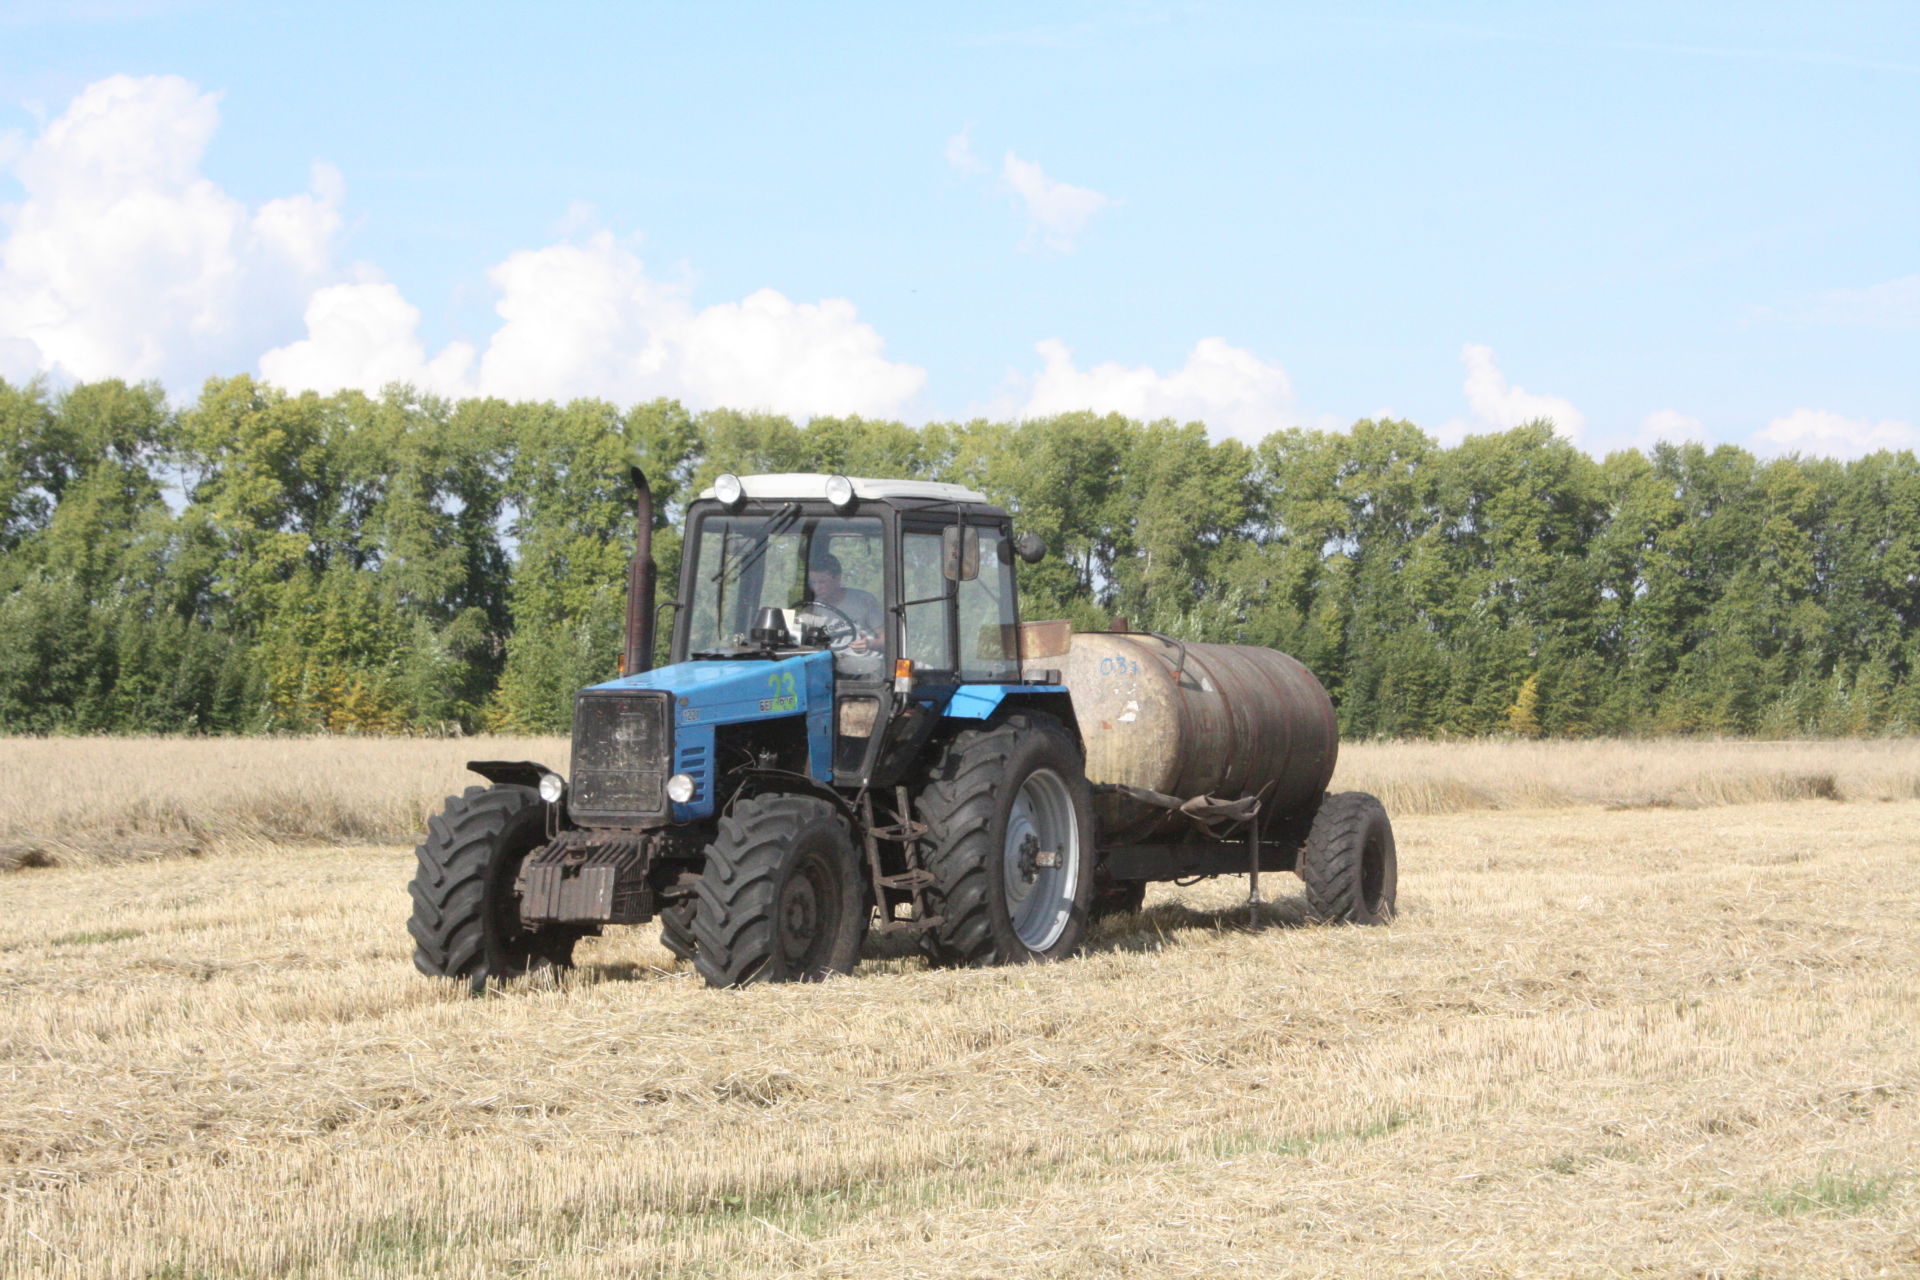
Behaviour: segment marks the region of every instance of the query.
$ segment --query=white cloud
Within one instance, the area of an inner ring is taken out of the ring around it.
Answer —
[[[1898,328],[1920,326],[1920,273],[1858,289],[1829,290],[1818,296],[1808,314],[1813,323]]]
[[[944,150],[945,159],[950,167],[963,174],[981,174],[987,172],[988,166],[973,150],[971,138],[971,126],[949,139]]]
[[[309,337],[266,353],[259,362],[265,380],[284,387],[330,392],[347,386],[375,392],[389,382],[410,382],[422,389],[456,395],[469,389],[467,375],[475,353],[466,343],[453,343],[430,362],[417,333],[421,315],[390,282],[328,285],[314,293],[304,316]]]
[[[249,208],[202,175],[200,162],[219,121],[218,98],[177,77],[113,77],[92,84],[23,148],[10,166],[26,197],[0,214],[0,333],[16,365],[28,345],[33,366],[79,377],[160,378],[180,386],[250,362],[265,336],[292,331],[306,299],[328,269],[343,189],[338,172],[315,165],[311,191]]]
[[[509,398],[566,398],[583,394],[630,400],[675,392],[655,389],[668,360],[662,333],[683,323],[688,304],[678,291],[650,280],[639,258],[603,230],[581,242],[563,241],[540,249],[517,251],[487,273],[500,296],[495,308],[504,322],[494,334],[480,362],[479,391]]]
[[[1462,360],[1467,370],[1464,389],[1469,405],[1481,423],[1499,429],[1508,429],[1541,418],[1551,420],[1558,435],[1577,442],[1586,425],[1586,417],[1564,398],[1530,393],[1521,387],[1510,384],[1495,362],[1493,350],[1485,345],[1467,344],[1462,347]]]
[[[10,337],[0,332],[0,379],[18,385],[28,381],[43,369],[41,353],[37,345],[24,338]]]
[[[1025,418],[1082,410],[1117,413],[1143,420],[1205,421],[1217,437],[1235,437],[1251,443],[1290,423],[1293,413],[1293,389],[1286,371],[1218,338],[1207,338],[1196,344],[1183,367],[1165,375],[1147,366],[1125,366],[1111,361],[1083,370],[1075,365],[1069,348],[1054,338],[1035,344],[1043,366],[1027,383],[1026,399],[1018,412]]]
[[[1008,151],[1004,154],[1001,171],[1002,188],[1013,196],[1029,221],[1022,249],[1041,247],[1057,252],[1071,252],[1093,217],[1116,202],[1103,193],[1052,178],[1037,164]],[[989,167],[974,150],[970,126],[948,139],[943,152],[948,166],[962,175],[976,176],[988,174]]]
[[[772,289],[761,289],[738,304],[722,304],[702,310],[686,327],[681,355],[681,380],[691,403],[773,408],[780,411],[877,416],[896,415],[926,384],[924,369],[885,360],[881,335],[859,319],[854,305],[846,299],[826,299],[817,304],[796,304]]]
[[[699,408],[720,403],[795,413],[898,414],[925,384],[924,370],[885,359],[883,340],[844,298],[797,304],[768,289],[736,302],[696,312],[683,289],[652,279],[637,255],[593,224],[590,206],[569,207],[557,243],[509,255],[489,272],[501,324],[481,343],[454,342],[431,354],[420,336],[422,314],[374,267],[343,271],[334,259],[345,181],[332,166],[314,164],[308,192],[248,207],[206,177],[201,164],[219,122],[219,98],[178,77],[113,77],[91,85],[31,140],[4,139],[0,154],[25,191],[21,203],[0,210],[0,375],[17,382],[44,371],[58,378],[158,378],[180,394],[207,377],[257,365],[266,379],[296,389],[378,388],[399,380],[444,393],[550,398],[596,395],[629,401],[669,394]]]
[[[1581,444],[1595,459],[1619,450],[1637,450],[1650,456],[1655,446],[1661,443],[1708,442],[1707,428],[1700,419],[1671,408],[1664,408],[1647,414],[1635,428],[1621,427],[1590,432]],[[1466,430],[1461,430],[1449,443],[1456,443]]]
[[[1857,458],[1876,451],[1920,448],[1920,429],[1904,421],[1885,419],[1878,422],[1848,418],[1832,412],[1802,408],[1782,417],[1774,419],[1750,439],[1756,451],[1775,454],[1793,452],[1845,459]]]
[[[1113,203],[1109,197],[1099,192],[1052,179],[1037,164],[1025,161],[1009,150],[1003,160],[1003,176],[1007,185],[1020,200],[1029,219],[1028,244],[1039,243],[1058,252],[1070,252],[1092,217]]]
[[[1634,436],[1624,447],[1636,448],[1645,453],[1659,443],[1708,442],[1708,434],[1704,423],[1699,419],[1668,407],[1652,412],[1644,418]]]
[[[283,386],[329,391],[345,386],[374,391],[391,381],[406,381],[445,393],[539,399],[597,396],[629,403],[661,396],[677,397],[692,407],[762,408],[797,416],[820,414],[898,415],[926,383],[924,369],[885,359],[883,340],[846,299],[799,304],[768,288],[739,301],[695,310],[683,289],[650,278],[640,257],[604,230],[585,238],[514,253],[489,272],[502,322],[482,351],[456,341],[430,359],[417,333],[421,314],[390,284],[379,281],[321,289],[307,312],[308,338],[267,353],[260,361],[263,376]]]

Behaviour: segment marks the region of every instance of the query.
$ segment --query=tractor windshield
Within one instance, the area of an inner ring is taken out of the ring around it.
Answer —
[[[770,515],[712,515],[702,520],[692,553],[694,590],[690,608],[687,649],[694,654],[744,641],[762,607],[787,610],[789,621],[824,639],[843,668],[882,665],[886,626],[883,608],[883,527],[879,518],[804,516],[792,504]]]

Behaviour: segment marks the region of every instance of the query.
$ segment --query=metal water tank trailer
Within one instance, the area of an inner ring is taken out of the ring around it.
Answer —
[[[1251,646],[1192,643],[1142,633],[1074,632],[1067,653],[1047,662],[1059,662],[1085,742],[1087,777],[1094,783],[1122,784],[1184,799],[1199,796],[1234,798],[1265,793],[1262,809],[1270,814],[1312,809],[1334,773],[1339,736],[1332,702],[1322,685],[1299,661],[1279,651]],[[1096,812],[1103,838],[1116,842],[1146,840],[1181,832],[1190,825],[1182,815],[1115,792],[1096,795]]]

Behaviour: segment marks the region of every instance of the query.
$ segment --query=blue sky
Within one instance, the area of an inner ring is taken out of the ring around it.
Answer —
[[[156,376],[185,396],[207,375],[247,371],[326,389],[403,378],[456,394],[680,396],[690,403],[931,418],[1089,407],[1205,420],[1222,436],[1394,412],[1450,438],[1544,413],[1593,452],[1666,435],[1842,455],[1920,440],[1920,6],[1568,6],[980,5],[247,6],[94,1],[0,6],[0,377]]]

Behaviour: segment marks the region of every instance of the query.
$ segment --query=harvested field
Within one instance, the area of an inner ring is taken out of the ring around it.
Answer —
[[[564,769],[571,749],[566,738],[367,739],[335,738],[238,739],[0,738],[0,869],[93,861],[117,862],[296,843],[409,844],[448,792],[481,781],[462,768],[471,759],[533,759]],[[1823,741],[1364,742],[1344,744],[1334,788],[1372,790],[1398,815],[1582,806],[1684,808],[1798,799],[1873,801],[1920,798],[1920,739]]]
[[[412,974],[403,929],[409,854],[396,844],[285,845],[237,825],[247,770],[210,778],[219,750],[254,751],[285,796],[318,785],[311,815],[366,810],[398,824],[401,798],[444,793],[459,775],[417,758],[509,754],[497,743],[192,743],[6,743],[9,823],[38,832],[77,797],[45,798],[99,752],[151,753],[91,786],[94,800],[178,801],[201,827],[200,856],[116,864],[105,834],[65,864],[0,879],[0,1276],[1184,1276],[1467,1275],[1856,1276],[1920,1274],[1920,811],[1913,744],[1605,744],[1352,748],[1342,784],[1377,786],[1398,810],[1403,918],[1389,930],[1302,928],[1291,897],[1250,923],[1236,884],[1154,889],[1143,914],[1108,923],[1082,958],[1048,967],[959,973],[874,947],[858,978],[812,987],[708,992],[644,930],[610,930],[561,987],[522,985],[480,1000]],[[1704,779],[1820,776],[1834,784],[1748,804]],[[1463,779],[1489,808],[1454,813]],[[340,842],[386,838],[377,828],[325,832]],[[20,779],[58,749],[65,771]]]
[[[570,751],[566,739],[238,738],[55,738],[0,738],[0,869],[90,861],[122,862],[303,842],[410,844],[446,794],[482,780],[464,772],[464,762],[475,759],[539,759],[562,762]]]

